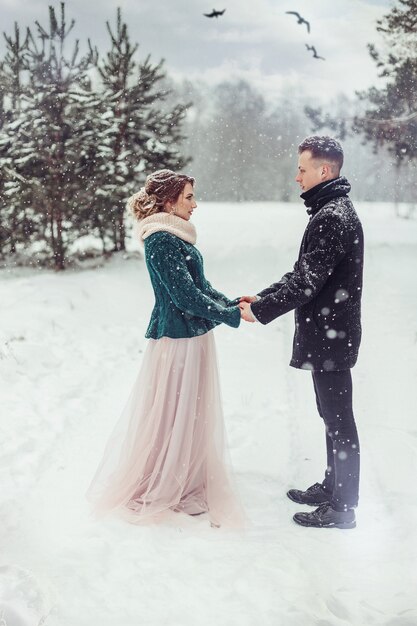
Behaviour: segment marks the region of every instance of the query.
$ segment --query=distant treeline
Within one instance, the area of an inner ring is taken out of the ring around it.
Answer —
[[[299,187],[294,181],[297,171],[297,147],[308,134],[329,134],[340,138],[345,154],[344,173],[352,183],[352,195],[356,200],[375,201],[412,202],[417,196],[417,164],[415,160],[404,158],[399,162],[394,153],[381,143],[377,148],[357,129],[352,127],[354,120],[363,117],[365,109],[361,101],[340,94],[324,107],[332,114],[318,126],[317,110],[313,108],[314,102],[298,90],[287,91],[273,103],[267,101],[259,91],[245,81],[234,81],[211,87],[202,83],[185,83],[180,87],[173,86],[181,100],[189,99],[194,103],[187,116],[183,128],[187,139],[183,146],[193,159],[188,169],[198,180],[198,196],[207,200],[252,201],[263,200],[294,201],[299,199]]]
[[[416,202],[417,194],[417,62],[416,29],[417,0],[397,0],[375,26],[382,39],[381,49],[370,43],[368,47],[370,56],[375,63],[377,74],[384,79],[377,87],[373,86],[349,98],[345,96],[330,96],[328,101],[315,102],[299,90],[283,88],[282,96],[276,102],[267,103],[263,95],[244,82],[225,83],[211,89],[194,84],[184,86],[184,94],[194,101],[194,107],[187,119],[185,129],[193,159],[192,167],[202,184],[201,194],[210,199],[230,198],[240,200],[274,199],[283,201],[297,198],[297,189],[293,182],[296,169],[297,144],[308,134],[330,134],[342,140],[345,152],[344,172],[353,183],[352,194],[357,199],[373,201]]]

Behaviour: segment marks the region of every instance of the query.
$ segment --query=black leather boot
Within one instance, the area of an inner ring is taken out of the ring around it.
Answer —
[[[306,527],[350,529],[356,527],[355,513],[353,509],[348,509],[345,511],[337,511],[332,508],[329,503],[322,503],[315,511],[309,512],[300,512],[295,514],[293,518],[296,523]]]
[[[329,502],[332,494],[327,491],[325,491],[320,483],[316,483],[309,487],[306,491],[302,491],[297,489],[292,489],[287,492],[287,496],[293,501],[299,504],[306,504],[314,506],[317,506],[325,502]]]

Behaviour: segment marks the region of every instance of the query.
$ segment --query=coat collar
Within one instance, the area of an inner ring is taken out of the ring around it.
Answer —
[[[313,215],[332,199],[348,195],[351,189],[351,185],[345,177],[339,177],[334,179],[320,183],[300,196],[304,201],[308,214]]]
[[[194,224],[175,215],[164,212],[158,212],[147,217],[139,221],[138,228],[138,234],[139,238],[142,242],[153,233],[162,231],[171,233],[183,240],[194,245],[196,243],[197,235]]]

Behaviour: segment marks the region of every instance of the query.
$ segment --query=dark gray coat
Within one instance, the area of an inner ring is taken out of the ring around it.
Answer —
[[[273,284],[259,293],[260,300],[251,305],[254,315],[261,323],[266,324],[295,308],[295,331],[291,366],[314,371],[335,371],[349,369],[355,365],[361,339],[361,304],[364,244],[362,226],[348,194],[351,188],[346,178],[340,177],[330,181],[325,181],[302,195],[311,216],[302,240],[298,259],[292,272],[285,274],[279,282]]]

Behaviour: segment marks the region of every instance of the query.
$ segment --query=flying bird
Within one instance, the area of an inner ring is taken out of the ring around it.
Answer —
[[[301,16],[298,12],[292,11],[286,11],[286,15],[287,14],[295,15],[298,19],[298,24],[305,24],[309,34],[310,32],[310,23]]]
[[[205,16],[209,18],[213,18],[214,17],[218,18],[218,17],[223,15],[224,14],[226,9],[220,11],[213,9],[211,13],[209,14],[202,14]]]
[[[310,46],[307,44],[305,44],[308,51],[312,51],[313,53],[313,58],[324,60],[326,59],[318,55],[315,47],[314,46]]]

